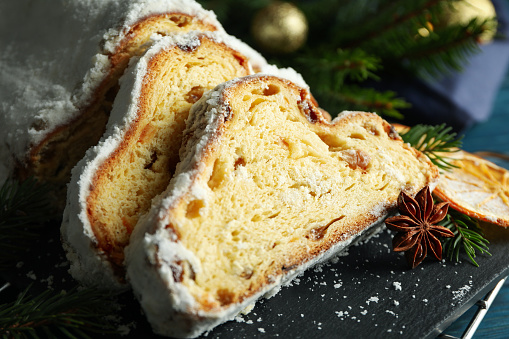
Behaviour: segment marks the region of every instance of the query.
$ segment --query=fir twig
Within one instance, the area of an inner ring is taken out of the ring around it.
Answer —
[[[451,230],[454,234],[454,238],[448,238],[443,241],[443,253],[449,260],[458,262],[462,248],[474,266],[480,267],[475,260],[476,254],[476,250],[483,254],[487,254],[491,256],[488,245],[489,241],[484,236],[477,220],[453,210],[449,210],[448,214],[441,225]]]
[[[68,292],[54,293],[48,290],[34,297],[28,296],[29,287],[13,302],[6,304],[0,305],[0,338],[34,338],[47,337],[90,338],[87,333],[116,333],[113,326],[104,319],[113,312],[112,302],[107,302],[108,295],[91,289],[79,290],[74,289]]]
[[[28,224],[40,221],[42,219],[46,220],[49,218],[48,211],[48,199],[46,199],[48,188],[44,185],[39,185],[35,178],[30,178],[21,183],[12,179],[5,181],[0,189],[0,223],[5,224],[18,224],[16,225]]]
[[[457,24],[444,27],[431,32],[427,37],[419,37],[419,43],[413,42],[405,47],[399,55],[395,55],[395,62],[399,63],[406,61],[408,69],[423,77],[439,77],[452,72],[454,70],[461,71],[464,65],[467,61],[467,56],[474,54],[479,52],[478,40],[490,25],[490,20],[481,21],[474,19],[468,23],[461,25]]]
[[[48,197],[48,188],[44,185],[39,185],[35,179],[30,178],[21,183],[14,180],[6,180],[0,189],[0,267],[4,266],[17,257],[20,251],[24,249],[27,242],[34,239],[36,235],[35,230],[52,217],[48,210],[50,210],[50,205]]]
[[[375,73],[381,66],[380,59],[372,55],[369,55],[361,49],[346,50],[342,49],[338,49],[334,51],[324,50],[318,53],[319,57],[317,61],[317,51],[309,51],[304,55],[296,58],[296,60],[300,67],[305,73],[309,73],[309,77],[314,76],[322,80],[317,83],[317,87],[325,87],[337,90],[348,80],[357,82],[361,82],[370,79],[380,80]]]
[[[417,25],[426,22],[427,18],[436,11],[433,10],[441,4],[441,0],[415,0],[413,1],[400,2],[388,1],[380,1],[380,4],[376,11],[370,11],[365,14],[366,18],[355,27],[351,27],[351,31],[356,34],[343,42],[349,47],[354,47],[359,46],[371,48],[379,45],[379,42],[389,37],[393,43],[404,37],[406,39],[415,37],[408,29],[410,27],[418,27]],[[369,10],[368,6],[365,10]],[[414,32],[418,32],[415,28]]]
[[[345,110],[376,112],[377,114],[398,119],[403,117],[399,111],[399,109],[409,107],[409,104],[404,100],[396,97],[396,93],[391,91],[379,92],[371,88],[361,88],[352,85],[343,87],[340,91],[332,91],[325,89],[320,89],[318,92],[323,99],[325,99],[328,105],[341,105],[342,109]]]
[[[453,129],[445,124],[435,126],[425,125],[416,125],[409,130],[400,134],[403,140],[411,145],[411,146],[427,155],[430,160],[437,166],[442,169],[447,170],[456,167],[451,161],[448,155],[451,153],[457,152],[461,146],[462,141],[462,136],[458,138],[456,133],[450,131]]]

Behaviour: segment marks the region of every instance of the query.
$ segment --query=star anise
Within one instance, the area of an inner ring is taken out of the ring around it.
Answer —
[[[449,203],[445,201],[434,206],[433,200],[429,186],[426,186],[417,193],[415,199],[403,192],[402,191],[398,199],[398,207],[401,215],[388,218],[385,221],[387,227],[392,230],[398,232],[393,239],[393,250],[399,252],[404,250],[408,264],[413,268],[419,265],[423,260],[427,256],[428,252],[438,260],[442,260],[442,246],[439,237],[454,237],[453,232],[443,226],[435,225],[439,222],[444,219],[447,214]]]

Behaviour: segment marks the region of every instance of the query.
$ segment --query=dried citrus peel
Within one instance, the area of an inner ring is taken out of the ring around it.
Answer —
[[[433,193],[440,199],[446,201],[450,202],[451,207],[469,216],[505,227],[509,227],[509,171],[486,160],[464,151],[460,151],[455,156],[454,165],[459,166],[448,172],[442,173],[438,184]]]

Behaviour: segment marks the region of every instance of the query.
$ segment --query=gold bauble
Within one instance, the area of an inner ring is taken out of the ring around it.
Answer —
[[[305,16],[302,11],[292,4],[285,2],[275,2],[260,11],[255,15],[252,23],[251,30],[253,37],[260,48],[270,53],[278,54],[282,54],[294,52],[304,44],[306,40],[308,31],[308,24]]]
[[[495,18],[496,14],[495,8],[491,0],[462,0],[460,1],[456,1],[452,3],[452,8],[444,14],[444,24],[465,24],[477,17],[480,21]],[[489,27],[486,27],[486,31],[481,35],[480,40],[481,43],[488,43],[492,41],[497,31],[497,24],[496,20],[489,21]]]

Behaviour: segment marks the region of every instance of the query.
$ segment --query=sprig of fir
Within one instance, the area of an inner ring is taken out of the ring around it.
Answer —
[[[25,247],[26,249],[26,244],[37,236],[36,230],[45,222],[52,218],[52,214],[47,211],[51,210],[48,197],[49,191],[47,185],[40,185],[33,177],[21,182],[12,179],[5,181],[0,189],[0,268],[4,267],[14,260]]]
[[[439,78],[452,71],[462,69],[468,57],[480,51],[477,43],[484,32],[493,30],[492,20],[473,20],[467,23],[455,24],[445,19],[457,0],[376,0],[364,1],[344,0],[294,0],[290,1],[305,14],[309,28],[308,38],[301,50],[278,57],[277,53],[265,52],[270,61],[282,67],[293,67],[304,76],[320,106],[333,114],[345,110],[372,110],[381,104],[377,97],[384,97],[383,108],[375,112],[390,117],[400,117],[409,113],[408,106],[400,96],[385,92],[375,95],[362,91],[366,87],[372,87],[378,78],[408,76]],[[270,4],[271,0],[198,0],[205,8],[213,10],[227,31],[253,46],[258,47],[253,37],[251,24],[258,10],[265,8]],[[310,66],[315,65],[323,70],[316,72],[311,71]]]
[[[451,161],[449,154],[459,151],[462,143],[462,136],[458,137],[455,132],[451,132],[453,129],[445,124],[440,125],[433,126],[427,125],[416,125],[407,131],[400,134],[404,142],[408,143],[413,147],[428,156],[432,163],[444,170],[449,170],[456,167]]]
[[[87,333],[99,333],[104,334],[116,332],[114,327],[104,319],[113,312],[112,303],[105,302],[106,294],[92,289],[79,290],[75,289],[68,292],[55,293],[48,290],[34,297],[28,295],[29,287],[13,302],[0,305],[0,338],[57,338],[61,337],[74,338],[91,338]]]
[[[436,126],[422,125],[417,125],[404,132],[400,133],[402,139],[413,147],[426,154],[435,165],[444,170],[449,170],[456,167],[451,161],[449,157],[450,154],[456,152],[460,149],[462,136],[458,138],[456,133],[450,131],[453,129],[444,124]],[[444,256],[451,260],[459,261],[461,249],[463,249],[473,264],[478,267],[479,266],[475,260],[476,254],[476,250],[482,254],[486,253],[490,255],[488,246],[489,242],[484,236],[477,220],[455,210],[449,208],[447,217],[439,224],[449,229],[454,233],[454,237],[443,240],[443,252]]]
[[[450,260],[460,261],[459,260],[462,247],[473,265],[479,267],[478,263],[475,260],[477,250],[482,254],[487,254],[491,256],[488,245],[489,241],[485,238],[477,220],[454,210],[449,210],[448,214],[441,225],[449,229],[454,233],[454,237],[443,240],[443,254]]]
[[[296,59],[295,67],[301,70],[305,79],[320,78],[318,82],[312,84],[313,94],[320,98],[320,105],[327,107],[340,107],[344,110],[357,110],[375,112],[381,115],[398,119],[402,118],[401,109],[410,107],[410,104],[403,99],[397,97],[396,93],[391,91],[379,91],[372,88],[357,85],[368,80],[378,81],[379,77],[375,72],[381,68],[380,60],[373,55],[369,55],[360,49],[338,49],[334,51],[323,50],[318,53],[321,57],[317,60],[311,56],[317,54],[316,50],[308,51],[306,55]]]

